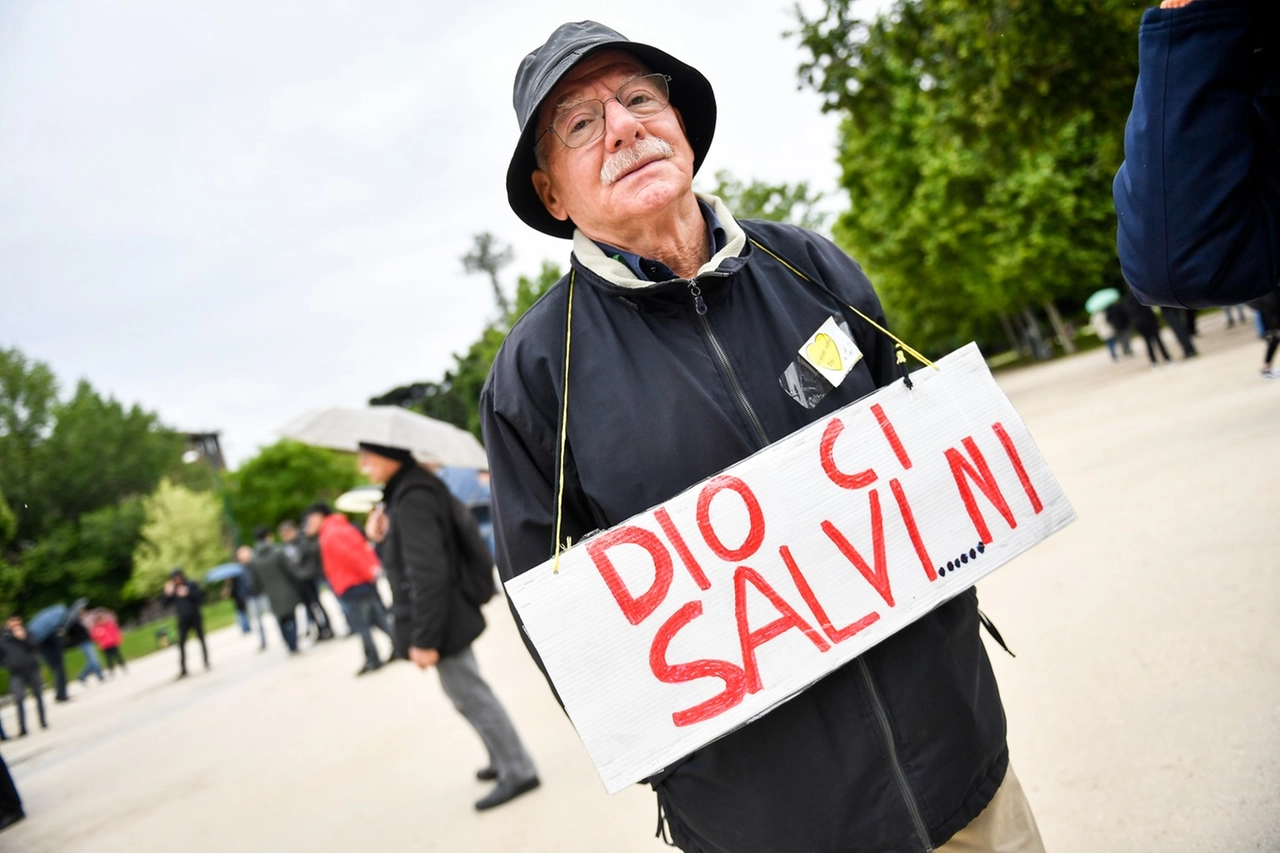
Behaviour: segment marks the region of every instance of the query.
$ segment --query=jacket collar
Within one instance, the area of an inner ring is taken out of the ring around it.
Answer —
[[[595,242],[580,230],[575,230],[573,241],[573,255],[583,267],[608,284],[633,291],[655,286],[661,282],[651,282],[639,278],[622,262],[609,257]],[[698,199],[710,206],[726,237],[724,246],[705,264],[698,270],[697,277],[716,272],[733,272],[733,269],[721,269],[723,264],[742,255],[747,243],[746,235],[722,201],[715,196],[696,194]]]

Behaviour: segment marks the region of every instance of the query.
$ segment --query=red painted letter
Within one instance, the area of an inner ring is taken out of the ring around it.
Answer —
[[[865,487],[875,482],[877,477],[873,469],[868,469],[856,474],[849,474],[838,470],[834,460],[834,444],[844,428],[843,422],[838,418],[833,418],[825,428],[820,447],[820,457],[823,469],[829,479],[838,486],[848,489],[857,489]]]
[[[762,687],[755,655],[756,648],[792,628],[799,628],[822,653],[828,651],[831,645],[791,607],[757,572],[746,566],[739,566],[734,574],[735,596],[735,607],[739,637],[742,650],[747,690],[752,693],[759,691]],[[783,615],[754,632],[749,631],[746,598],[746,586],[748,582],[766,597],[775,609]]]
[[[927,576],[930,581],[936,580],[937,575],[927,552],[909,504],[900,482],[896,479],[890,480],[890,486],[900,510],[903,521],[914,548]]]
[[[763,514],[757,499],[748,485],[740,479],[729,475],[723,475],[714,478],[705,485],[699,496],[697,507],[697,522],[706,543],[723,561],[736,563],[748,559],[758,550],[765,534],[765,524]],[[727,548],[712,529],[709,517],[709,510],[712,499],[724,489],[732,490],[741,497],[747,509],[749,520],[749,532],[743,544],[737,549]]]
[[[642,528],[631,526],[622,526],[601,534],[587,541],[586,545],[587,551],[618,603],[623,613],[631,624],[638,625],[658,607],[665,598],[672,582],[673,564],[669,553],[657,535]],[[655,572],[654,581],[650,588],[639,597],[632,596],[606,552],[609,548],[624,544],[630,544],[644,548],[653,560]]]
[[[974,461],[972,466],[956,448],[946,449],[945,454],[966,509],[983,544],[990,544],[993,539],[978,506],[968,481],[973,481],[1004,518],[1011,528],[1016,528],[1017,523],[1004,498],[981,452],[971,437],[966,437],[962,442]]]
[[[704,591],[710,588],[710,582],[689,549],[665,508],[661,508],[655,511],[655,517],[664,532],[671,541],[684,566],[699,587]]]
[[[787,546],[781,546],[780,553],[802,597],[813,613],[827,637],[834,643],[842,642],[874,623],[881,617],[874,611],[843,628],[838,629],[833,626],[829,617],[825,610],[817,599],[793,558]]]
[[[874,404],[871,409],[881,429],[896,455],[903,468],[909,470],[912,464],[898,435],[879,404]]]
[[[834,544],[857,569],[867,582],[872,585],[890,607],[895,606],[886,564],[886,551],[881,508],[877,490],[873,490],[869,493],[872,533],[874,569],[869,565],[857,550],[830,521],[823,521],[821,527]]]
[[[1029,498],[1035,514],[1039,514],[1044,507],[1033,486],[1012,440],[1001,424],[997,422],[992,427],[1000,441],[1013,466],[1021,484]]]
[[[665,659],[668,648],[677,631],[703,613],[702,602],[692,601],[685,604],[663,624],[657,633],[651,646],[650,661],[651,670],[660,681],[671,684],[691,681],[707,677],[719,678],[726,685],[723,692],[691,708],[673,713],[672,720],[677,727],[686,726],[712,718],[739,704],[746,694],[746,676],[741,668],[727,661],[702,659],[688,663],[668,664]]]

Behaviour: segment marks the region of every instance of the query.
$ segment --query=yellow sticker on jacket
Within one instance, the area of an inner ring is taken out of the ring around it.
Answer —
[[[858,361],[862,358],[862,354],[856,343],[842,330],[834,319],[829,317],[807,342],[799,349],[799,355],[834,386],[839,386]]]

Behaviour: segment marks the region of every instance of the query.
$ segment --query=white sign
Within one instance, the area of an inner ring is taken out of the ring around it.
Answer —
[[[810,425],[667,501],[562,553],[557,574],[550,561],[507,582],[506,589],[609,792],[614,793],[757,717],[964,590],[990,572],[1074,520],[1075,514],[1012,405],[994,382],[975,344],[912,374],[913,390],[899,381]]]

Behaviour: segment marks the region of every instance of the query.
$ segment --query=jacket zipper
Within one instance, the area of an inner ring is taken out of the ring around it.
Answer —
[[[710,325],[707,315],[708,309],[696,279],[688,280],[689,290],[694,299],[694,305],[701,327],[711,346],[718,362],[727,377],[733,393],[745,412],[761,448],[766,446],[770,443],[762,424],[746,396],[726,353]]]
[[[916,830],[922,842],[925,853],[931,853],[934,849],[931,844],[926,826],[921,815],[918,804],[908,785],[904,771],[898,758],[889,721],[871,677],[869,669],[863,658],[858,656],[857,661],[886,744],[892,769]]]

